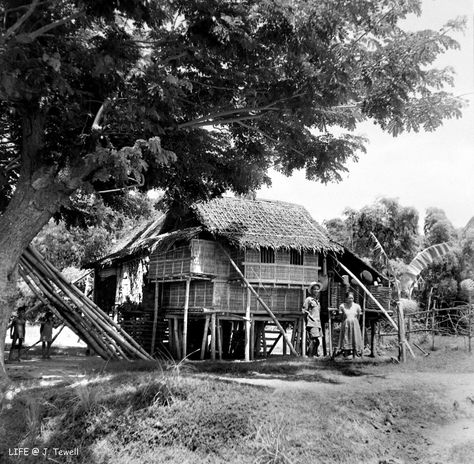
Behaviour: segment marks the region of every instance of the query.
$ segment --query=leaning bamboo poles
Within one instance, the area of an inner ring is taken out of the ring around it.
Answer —
[[[222,250],[228,259],[230,263],[244,283],[249,291],[254,295],[265,310],[273,321],[283,337],[284,342],[287,344],[290,351],[294,356],[299,356],[293,345],[287,337],[286,332],[283,328],[278,320],[274,314],[268,306],[263,300],[243,274],[228,252],[225,249],[221,244],[220,246]]]
[[[46,260],[32,247],[27,247],[20,260],[20,272],[22,277],[35,294],[43,301],[49,303],[64,320],[69,327],[82,339],[87,343],[102,357],[106,359],[124,359],[128,360],[136,358],[148,360],[153,359],[138,343],[105,313],[79,290],[76,286],[67,281],[61,273],[50,263]]]

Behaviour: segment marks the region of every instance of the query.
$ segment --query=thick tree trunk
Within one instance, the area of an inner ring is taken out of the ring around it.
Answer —
[[[60,206],[78,187],[84,174],[79,169],[60,172],[57,166],[45,166],[44,162],[38,154],[42,148],[43,124],[44,120],[41,114],[29,114],[24,116],[23,129],[22,166],[19,179],[13,195],[7,208],[0,218],[0,384],[8,381],[4,364],[4,353],[6,329],[17,298],[17,265],[23,252]]]
[[[26,182],[18,184],[13,197],[6,211],[0,218],[0,382],[6,379],[6,373],[4,363],[5,334],[8,323],[17,298],[17,264],[24,250],[51,217],[58,199],[58,194],[54,199],[52,190],[49,195],[44,195],[44,192],[39,192]]]

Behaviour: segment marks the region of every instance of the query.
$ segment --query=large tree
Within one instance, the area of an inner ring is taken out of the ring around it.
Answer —
[[[374,259],[374,242],[370,234],[373,233],[384,249],[389,259],[397,259],[408,263],[415,255],[420,244],[420,238],[418,232],[418,225],[419,215],[415,208],[401,205],[397,199],[381,198],[372,204],[365,206],[359,210],[348,208],[344,211],[345,230],[347,235],[346,242],[355,252],[362,256],[370,259]]]
[[[52,215],[66,205],[75,191],[105,190],[134,183],[146,188],[157,185],[165,190],[168,198],[184,204],[191,199],[212,197],[230,188],[240,193],[264,183],[268,167],[273,165],[288,175],[295,169],[305,169],[309,178],[324,181],[338,180],[347,160],[356,158],[364,140],[351,134],[359,120],[370,119],[395,136],[404,130],[435,130],[446,117],[459,116],[461,102],[441,88],[452,80],[451,70],[430,67],[439,54],[458,45],[448,34],[460,25],[454,21],[441,31],[404,32],[398,24],[408,13],[419,13],[420,0],[319,0],[166,0],[158,2],[134,0],[0,0],[0,54],[0,204],[3,211],[0,221],[0,334],[4,333],[15,293],[16,267],[21,253]],[[0,370],[3,374],[3,339],[0,335]]]

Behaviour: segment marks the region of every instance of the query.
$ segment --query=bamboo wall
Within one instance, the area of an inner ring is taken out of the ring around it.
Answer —
[[[390,309],[391,295],[391,288],[380,286],[367,285],[366,287],[385,309]],[[345,300],[345,296],[346,290],[344,285],[340,283],[336,283],[332,282],[330,287],[329,306],[331,308],[338,308]],[[355,302],[362,306],[364,293],[362,289],[358,287],[349,289],[354,293],[355,298]],[[368,297],[366,297],[366,309],[372,309],[379,310],[378,306]]]
[[[222,278],[229,278],[230,272],[230,264],[228,259],[217,242],[199,239],[193,239],[191,242],[191,253],[192,257],[191,272],[198,274],[213,275]]]
[[[189,275],[191,271],[191,267],[192,257],[190,245],[186,245],[171,249],[163,253],[152,253],[150,260],[150,269],[148,278],[152,280],[159,280],[174,276],[182,276]]]
[[[307,285],[313,281],[317,281],[320,269],[318,255],[317,253],[304,253],[303,264],[299,265],[290,264],[290,252],[285,250],[275,250],[275,263],[260,263],[260,250],[256,249],[245,249],[244,275],[250,282],[265,283],[272,283],[302,285]]]
[[[162,284],[161,308],[170,309],[184,309],[185,297],[186,281],[181,281],[179,282],[167,282]],[[199,280],[192,280],[190,284],[189,307],[203,307],[210,308],[213,304],[213,284],[211,281]]]

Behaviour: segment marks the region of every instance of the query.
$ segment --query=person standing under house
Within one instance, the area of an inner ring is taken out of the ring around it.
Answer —
[[[320,317],[320,312],[319,293],[322,287],[322,284],[318,282],[312,282],[309,287],[309,295],[304,302],[302,312],[306,314],[307,318],[306,327],[309,344],[308,355],[318,357],[318,349],[321,344],[322,332],[322,327]]]
[[[47,311],[42,319],[40,329],[40,335],[42,343],[42,359],[50,359],[50,350],[52,343],[52,339],[53,339],[52,335],[54,324],[52,311]]]
[[[342,322],[338,348],[338,354],[342,353],[345,357],[353,353],[353,357],[362,355],[363,345],[361,332],[358,318],[362,315],[362,310],[359,304],[354,303],[354,292],[347,292],[345,302],[339,306],[339,312],[342,316]]]
[[[13,361],[13,352],[15,348],[18,350],[18,356],[17,360],[21,362],[21,351],[25,337],[26,327],[25,311],[25,307],[20,307],[17,311],[17,315],[9,326],[10,332],[10,337],[12,340],[9,356],[9,361]]]

